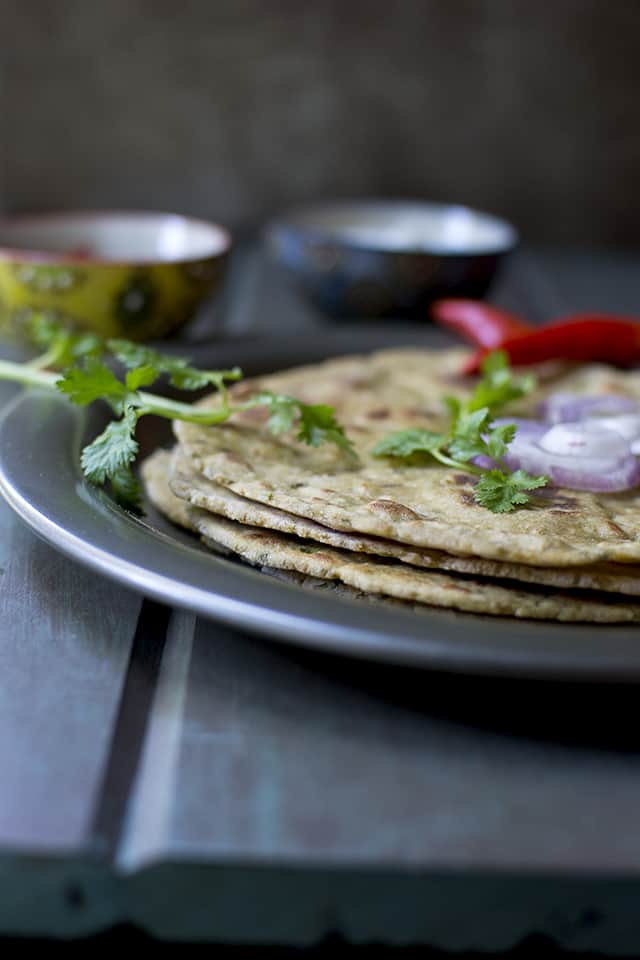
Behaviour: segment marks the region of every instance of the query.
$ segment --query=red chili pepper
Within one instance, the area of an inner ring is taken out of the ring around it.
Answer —
[[[481,301],[469,299],[448,298],[434,302],[431,307],[431,316],[441,325],[459,334],[474,345],[486,348],[497,348],[505,341],[529,332],[534,328],[525,322],[522,318]]]
[[[516,337],[505,340],[498,346],[506,351],[513,365],[527,365],[554,359],[582,362],[598,361],[626,367],[640,363],[640,320],[604,315],[576,315]],[[482,360],[491,350],[485,349],[480,351],[464,365],[463,373],[476,373]]]

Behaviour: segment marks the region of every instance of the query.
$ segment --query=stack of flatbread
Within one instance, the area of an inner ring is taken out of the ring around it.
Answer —
[[[250,409],[221,425],[205,426],[176,422],[177,443],[172,451],[159,450],[145,461],[142,471],[149,499],[175,523],[195,531],[212,550],[229,552],[256,566],[344,584],[358,592],[410,602],[479,613],[552,620],[610,623],[640,621],[640,490],[616,494],[595,494],[551,487],[542,491],[538,504],[505,514],[495,514],[474,502],[472,475],[441,466],[409,465],[371,456],[372,447],[388,432],[414,427],[441,431],[445,423],[442,395],[465,395],[471,384],[458,375],[466,353],[461,350],[400,349],[340,358],[242,382],[232,390],[238,400],[260,390],[290,394],[307,403],[329,403],[358,451],[358,463],[332,444],[310,447],[297,441],[295,432],[275,436],[267,429],[265,408]],[[541,386],[512,412],[525,415],[548,392],[615,393],[640,397],[640,377],[598,364],[569,369],[552,364],[540,372]],[[220,403],[215,395],[200,401],[200,406]]]

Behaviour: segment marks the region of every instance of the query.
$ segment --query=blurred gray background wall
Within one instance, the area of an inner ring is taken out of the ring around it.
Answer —
[[[634,244],[640,242],[640,2],[633,0],[220,0],[0,0],[2,102],[0,203],[8,211],[97,206],[170,209],[221,219],[237,228],[250,227],[290,204],[323,198],[366,195],[409,196],[461,201],[508,215],[531,241]]]

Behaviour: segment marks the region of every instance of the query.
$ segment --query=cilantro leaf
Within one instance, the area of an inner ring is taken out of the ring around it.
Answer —
[[[486,448],[488,455],[494,458],[501,458],[507,451],[516,434],[516,426],[513,424],[504,424],[499,426],[491,428],[486,437]]]
[[[155,350],[141,344],[121,339],[108,339],[107,345],[111,353],[125,366],[130,369],[142,366],[151,366],[164,372],[167,368],[164,364],[168,363],[185,366],[189,362],[185,359],[181,358],[166,357]]]
[[[27,332],[30,338],[35,344],[44,348],[48,352],[42,357],[35,360],[36,365],[54,365],[60,367],[67,367],[82,357],[99,356],[104,352],[104,344],[97,335],[87,332],[75,332],[61,323],[49,314],[40,312],[31,314],[27,323]]]
[[[346,435],[344,429],[337,421],[333,408],[324,404],[308,405],[292,396],[262,392],[254,397],[250,404],[265,405],[269,410],[268,428],[275,434],[283,433],[292,428],[297,421],[299,425],[297,439],[315,447],[327,442],[332,443],[352,456],[357,456],[352,443]]]
[[[126,388],[130,391],[136,391],[141,387],[148,386],[155,382],[159,375],[157,369],[150,365],[144,365],[132,369],[127,372],[125,379]]]
[[[510,366],[509,357],[506,351],[499,349],[493,351],[484,358],[480,365],[481,373],[486,377],[490,377],[494,376],[502,371],[509,371]]]
[[[488,407],[483,407],[472,412],[467,412],[463,410],[455,424],[451,438],[448,445],[450,454],[455,458],[464,462],[468,461],[479,455],[487,453],[487,445],[483,437],[483,433],[488,427],[490,420],[490,415]]]
[[[109,423],[102,433],[83,449],[81,456],[81,464],[85,475],[90,482],[100,486],[107,480],[113,478],[122,486],[122,471],[127,470],[136,457],[139,447],[134,435],[138,417],[136,410],[131,407],[127,407],[121,419]]]
[[[275,434],[284,433],[292,428],[298,415],[300,402],[287,395],[262,392],[255,396],[254,400],[257,404],[266,406],[269,410],[269,418],[267,424],[270,431]]]
[[[172,369],[164,371],[170,374],[170,383],[180,389],[188,391],[192,391],[200,389],[206,386],[211,382],[208,375],[186,365],[184,366],[177,366]]]
[[[109,478],[112,490],[117,503],[124,508],[138,514],[142,513],[142,491],[138,481],[130,467],[123,467],[112,472]]]
[[[77,366],[68,369],[55,385],[60,392],[67,395],[72,402],[84,407],[98,399],[104,399],[117,409],[127,393],[127,388],[113,373],[109,368],[92,356],[85,360],[83,367]]]
[[[463,409],[463,404],[460,398],[450,395],[445,395],[442,399],[450,414],[451,430],[454,427],[462,413]]]
[[[83,449],[81,456],[81,463],[85,475],[90,482],[96,485],[103,485],[109,480],[116,501],[122,506],[136,513],[142,512],[142,496],[140,486],[130,467],[137,455],[139,447],[134,435],[138,417],[137,411],[132,407],[127,407],[121,419],[117,421],[112,421],[94,441]]]
[[[82,357],[93,356],[101,356],[104,351],[104,345],[100,338],[96,335],[87,333],[73,335],[70,340],[69,345],[71,357],[74,361]],[[63,360],[59,362],[63,365]]]
[[[172,385],[180,389],[192,391],[211,385],[223,390],[225,381],[234,381],[242,378],[242,371],[236,367],[230,370],[216,371],[200,370],[190,365],[187,358],[163,354],[150,347],[120,339],[111,339],[107,343],[109,349],[118,360],[131,370],[141,366],[154,368],[158,376],[163,373],[168,374]]]
[[[494,512],[499,513],[509,512],[518,506],[525,505],[530,501],[529,491],[544,487],[548,482],[548,478],[544,476],[533,476],[522,470],[518,470],[511,474],[505,473],[500,470],[495,469],[484,472],[475,488],[474,495],[477,502]]]
[[[447,441],[446,435],[423,429],[413,428],[405,430],[393,432],[384,437],[372,450],[374,456],[385,456],[401,458],[407,458],[419,453],[431,453],[444,447]]]
[[[530,375],[518,378],[514,378],[510,369],[507,354],[503,351],[494,351],[483,360],[481,367],[482,377],[466,404],[466,410],[473,411],[486,406],[493,412],[507,404],[528,394],[535,387],[535,378]]]
[[[324,404],[309,405],[301,403],[299,407],[300,417],[300,428],[297,439],[315,447],[329,441],[351,455],[355,456],[355,450],[352,443],[347,437],[342,426],[337,421],[332,407]]]
[[[28,317],[26,330],[30,338],[35,344],[44,348],[49,348],[59,338],[67,334],[67,329],[54,319],[50,314],[38,312],[34,312]]]
[[[225,388],[225,381],[236,381],[242,377],[242,371],[238,367],[223,371],[202,371],[190,366],[175,368],[170,374],[170,383],[180,389],[192,391],[201,389],[209,385],[214,386],[222,392]]]

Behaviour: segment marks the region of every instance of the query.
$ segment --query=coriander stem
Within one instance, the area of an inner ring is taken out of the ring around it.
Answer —
[[[458,461],[441,452],[440,450],[432,450],[431,453],[434,458],[445,465],[467,472],[477,475],[481,475],[484,471],[480,468],[470,464],[467,462]]]
[[[138,393],[144,412],[170,419],[176,418],[187,422],[205,424],[214,424],[226,420],[237,409],[224,406],[214,410],[210,409],[198,409],[189,404],[145,392],[140,390]]]
[[[195,423],[214,424],[225,420],[236,410],[225,405],[216,410],[196,409],[191,405],[141,391],[138,394],[144,407],[144,412],[150,413],[170,419],[175,418]],[[60,373],[42,369],[33,365],[9,361],[0,359],[0,380],[7,380],[17,382],[27,386],[33,386],[54,389],[56,383],[63,378]],[[44,360],[44,354],[38,361]]]
[[[46,352],[36,357],[25,365],[32,369],[44,369],[55,366],[61,355],[60,344],[56,343],[49,348]]]
[[[222,402],[220,409],[196,409],[190,404],[175,401],[155,395],[139,391],[138,395],[143,403],[146,412],[165,417],[171,418],[175,417],[188,422],[205,424],[215,424],[228,419],[232,414],[239,413],[265,404],[255,397],[231,407],[227,402],[228,392],[219,390]]]
[[[32,386],[38,386],[48,388],[53,388],[56,382],[61,379],[61,375],[52,371],[42,370],[23,363],[17,363],[10,361],[0,359],[0,379],[13,381]]]
[[[214,378],[215,378],[213,382],[220,380],[223,384],[225,380],[232,381],[237,381],[243,378],[243,372],[241,368],[235,365],[234,367],[227,370],[219,371],[204,371],[204,373],[209,375]]]

